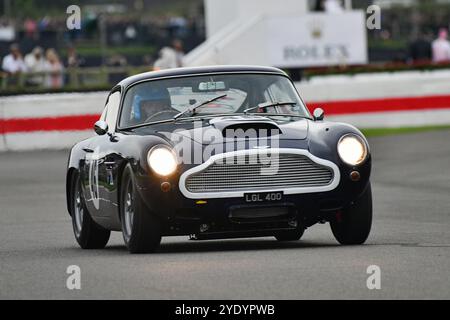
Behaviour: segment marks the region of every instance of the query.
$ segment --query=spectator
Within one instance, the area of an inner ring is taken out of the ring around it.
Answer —
[[[137,35],[137,31],[135,27],[131,24],[126,27],[125,32],[124,34],[127,42],[129,43],[133,43],[136,39]]]
[[[144,55],[142,59],[142,64],[147,67],[149,67],[150,70],[152,70],[153,62],[154,62],[152,56],[149,54],[145,55]]]
[[[46,69],[46,62],[43,55],[43,51],[41,47],[35,47],[30,54],[25,55],[25,63],[27,67],[28,72],[35,73],[44,72]],[[32,85],[42,85],[44,82],[44,75],[31,75],[27,81],[27,84]]]
[[[3,58],[2,65],[2,69],[10,75],[17,75],[21,73],[26,72],[26,66],[24,62],[18,45],[14,43],[10,47],[10,54],[9,54]]]
[[[124,55],[118,54],[113,54],[107,61],[107,65],[109,66],[118,67],[122,67],[127,66],[128,63],[126,58]]]
[[[430,61],[431,61],[432,55],[431,43],[430,42],[424,34],[420,33],[419,34],[415,40],[411,43],[410,48],[410,57],[413,63],[418,63],[422,62],[426,63]]]
[[[325,12],[334,14],[335,13],[342,13],[344,10],[340,1],[338,0],[325,0],[324,4],[323,4],[325,11]]]
[[[55,50],[51,48],[46,50],[46,65],[45,69],[47,73],[46,80],[46,86],[50,88],[61,88],[63,85],[63,66]]]
[[[176,59],[176,67],[183,67],[184,63],[183,64],[184,55],[183,44],[181,40],[177,39],[176,39],[172,42],[172,46],[175,51]]]
[[[442,28],[439,32],[438,39],[434,40],[432,44],[433,58],[433,62],[438,63],[450,61],[450,43],[447,38],[448,38],[448,32],[446,29]]]
[[[27,18],[24,23],[24,25],[25,35],[30,38],[35,38],[37,35],[37,23],[35,20]]]
[[[9,22],[0,17],[0,43],[3,42],[9,42],[14,40],[16,35],[16,31],[13,25]]]
[[[74,46],[69,46],[67,50],[67,62],[66,64],[68,68],[77,67],[78,67],[84,63],[83,59],[79,57]]]
[[[172,47],[163,47],[159,52],[159,58],[155,61],[154,66],[154,70],[168,69],[182,67],[184,63],[183,64],[184,53],[183,48],[183,44],[181,40],[175,39],[172,43]]]
[[[187,20],[183,17],[173,16],[175,17],[170,17],[168,22],[167,25],[167,29],[169,33],[169,37],[178,37],[182,38],[186,35],[187,31]]]
[[[66,64],[68,71],[64,82],[76,87],[80,85],[80,83],[83,83],[83,76],[77,72],[77,68],[83,65],[85,60],[78,55],[74,46],[70,45],[67,49],[67,53]]]
[[[127,66],[128,62],[125,56],[120,54],[113,54],[106,62],[107,65],[113,67],[123,67]],[[116,83],[120,81],[124,78],[128,76],[126,70],[121,70],[119,69],[119,70],[115,70],[108,73],[108,82],[111,83]]]
[[[324,0],[316,0],[313,10],[314,11],[318,12],[322,12],[325,11],[324,4]]]
[[[176,68],[177,66],[177,54],[175,50],[173,48],[169,47],[163,47],[159,52],[159,57],[155,62],[154,66],[154,70],[160,70],[165,69]]]

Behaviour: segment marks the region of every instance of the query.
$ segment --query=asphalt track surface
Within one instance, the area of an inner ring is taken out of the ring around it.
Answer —
[[[158,253],[145,255],[130,255],[124,246],[120,233],[114,233],[105,250],[82,250],[76,245],[65,205],[64,183],[67,151],[6,153],[0,155],[0,299],[7,299],[82,299],[113,299],[118,298],[157,299],[406,299],[450,298],[450,130],[424,133],[382,137],[370,139],[374,160],[373,178],[374,210],[374,222],[372,232],[365,245],[344,247],[336,243],[327,224],[314,226],[306,231],[301,241],[294,243],[278,243],[272,238],[202,241],[188,241],[187,237],[165,238]],[[77,264],[81,269],[81,290],[67,290],[66,285],[66,267]],[[366,285],[368,265],[378,265],[381,271],[381,290],[369,290]]]

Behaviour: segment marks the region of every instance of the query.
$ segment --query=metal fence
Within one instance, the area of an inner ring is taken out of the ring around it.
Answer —
[[[148,66],[141,66],[139,67],[96,67],[68,68],[58,72],[29,72],[12,75],[4,72],[0,73],[1,81],[1,91],[5,92],[10,91],[43,91],[47,90],[49,91],[67,88],[74,89],[79,89],[97,87],[105,87],[112,86],[124,78],[135,74],[153,70]],[[52,85],[51,81],[52,77],[61,77],[57,85]]]

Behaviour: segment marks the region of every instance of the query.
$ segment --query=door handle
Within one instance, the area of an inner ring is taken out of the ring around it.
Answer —
[[[104,165],[107,167],[105,168],[110,170],[114,168],[115,162],[113,161],[106,161],[105,160]]]
[[[86,148],[82,148],[82,150],[88,153],[92,153],[95,151],[89,148],[85,147]]]

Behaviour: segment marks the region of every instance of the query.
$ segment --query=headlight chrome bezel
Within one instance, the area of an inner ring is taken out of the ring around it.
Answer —
[[[360,166],[364,164],[367,161],[369,153],[369,148],[364,138],[356,134],[352,133],[347,133],[349,134],[344,134],[339,140],[337,144],[337,152],[340,159],[346,164],[353,167]],[[343,141],[348,138],[352,138],[358,141],[362,147],[363,151],[363,153],[361,157],[359,162],[351,162],[343,156],[340,150],[340,146]]]
[[[154,146],[148,151],[147,156],[147,162],[149,167],[152,172],[161,177],[167,177],[175,173],[178,167],[178,163],[176,155],[171,147],[161,144],[159,144]],[[159,150],[164,150],[164,149],[170,153],[172,155],[173,163],[174,164],[170,170],[170,171],[156,167],[159,165],[151,162],[157,160],[152,160],[151,156],[156,154],[154,153],[158,151]]]

